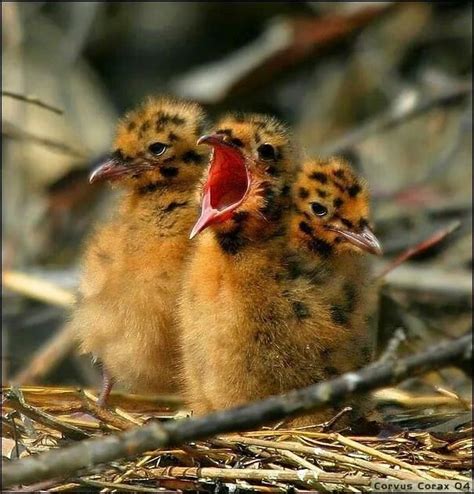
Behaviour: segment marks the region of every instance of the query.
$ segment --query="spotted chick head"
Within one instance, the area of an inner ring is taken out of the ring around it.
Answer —
[[[320,159],[310,160],[304,163],[302,169],[298,174],[292,190],[292,195],[295,211],[292,223],[292,236],[298,239],[299,244],[313,252],[326,257],[332,253],[349,252],[359,253],[366,252],[379,255],[383,252],[381,247],[371,228],[369,215],[370,211],[368,186],[365,181],[357,176],[345,160],[338,158],[331,158],[326,160]]]
[[[237,227],[242,228],[242,222],[246,222],[246,228],[255,232],[279,220],[283,211],[290,205],[290,182],[295,166],[295,150],[288,131],[285,126],[274,117],[257,114],[231,114],[223,117],[217,124],[214,133],[200,137],[199,143],[210,145],[212,149],[208,170],[201,192],[201,216],[192,230],[191,237],[212,225],[221,231],[228,231]]]
[[[139,107],[126,115],[118,124],[111,155],[90,174],[90,183],[107,180],[119,185],[134,189],[146,188],[152,184],[156,187],[162,185],[198,182],[208,158],[205,149],[197,149],[196,140],[205,130],[205,115],[203,109],[196,103],[166,97],[150,98]]]

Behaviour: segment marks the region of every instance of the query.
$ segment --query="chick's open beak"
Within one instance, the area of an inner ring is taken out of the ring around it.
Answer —
[[[91,173],[89,177],[89,183],[93,183],[100,182],[107,180],[116,180],[130,173],[130,168],[119,159],[112,155],[96,167]]]
[[[376,255],[382,255],[383,251],[380,243],[370,228],[366,226],[359,232],[355,232],[341,227],[333,226],[328,226],[327,228],[332,231],[339,233],[343,237],[349,242],[363,250],[369,253]]]
[[[204,185],[201,204],[201,215],[191,231],[190,238],[192,238],[210,225],[226,221],[232,216],[232,212],[243,202],[250,185],[250,178],[246,164],[246,160],[240,149],[225,140],[225,135],[219,134],[201,136],[197,144],[206,144],[213,147],[207,181]]]

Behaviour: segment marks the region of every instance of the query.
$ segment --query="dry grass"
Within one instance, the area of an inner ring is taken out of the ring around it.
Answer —
[[[291,487],[300,492],[317,489],[320,493],[340,490],[351,492],[368,492],[373,478],[389,478],[405,480],[428,479],[450,479],[469,480],[472,466],[472,424],[467,423],[460,428],[444,432],[406,431],[381,435],[352,436],[348,431],[334,432],[328,430],[327,424],[298,430],[264,429],[237,435],[227,435],[173,449],[150,451],[131,460],[123,460],[84,471],[80,475],[29,486],[27,490],[74,491],[80,488],[103,492],[119,491],[156,492],[158,487],[170,491],[213,491],[218,485],[257,492],[285,492]],[[21,458],[53,448],[60,448],[84,437],[96,437],[137,426],[151,420],[177,420],[186,416],[177,399],[172,397],[147,397],[117,393],[112,394],[110,409],[104,410],[97,407],[93,392],[64,387],[3,388],[3,427],[2,448],[4,458]],[[425,397],[424,406],[430,401]],[[453,403],[449,407],[452,413]]]

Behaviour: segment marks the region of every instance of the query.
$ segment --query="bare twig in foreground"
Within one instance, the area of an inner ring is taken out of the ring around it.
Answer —
[[[2,96],[8,97],[34,105],[50,111],[59,115],[63,115],[64,111],[54,106],[44,102],[40,99],[34,96],[26,95],[21,94],[9,91],[1,91]]]
[[[59,476],[64,476],[85,468],[124,457],[131,457],[157,448],[172,446],[226,432],[243,431],[273,421],[303,413],[337,402],[353,393],[360,393],[400,382],[406,378],[411,377],[452,364],[459,364],[472,358],[472,333],[457,339],[432,347],[425,351],[394,362],[376,363],[355,372],[349,373],[332,380],[240,407],[214,413],[201,418],[159,424],[155,422],[133,430],[98,439],[86,440],[72,446],[46,452],[33,457],[12,462],[3,468],[2,483],[3,487],[35,482]]]

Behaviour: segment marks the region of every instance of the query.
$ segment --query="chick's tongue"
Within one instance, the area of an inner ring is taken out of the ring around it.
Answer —
[[[210,169],[208,179],[204,186],[201,208],[201,214],[191,233],[191,238],[211,224],[218,223],[225,221],[231,217],[233,210],[239,206],[246,194],[249,183],[244,157],[239,150],[223,145],[215,145]]]

